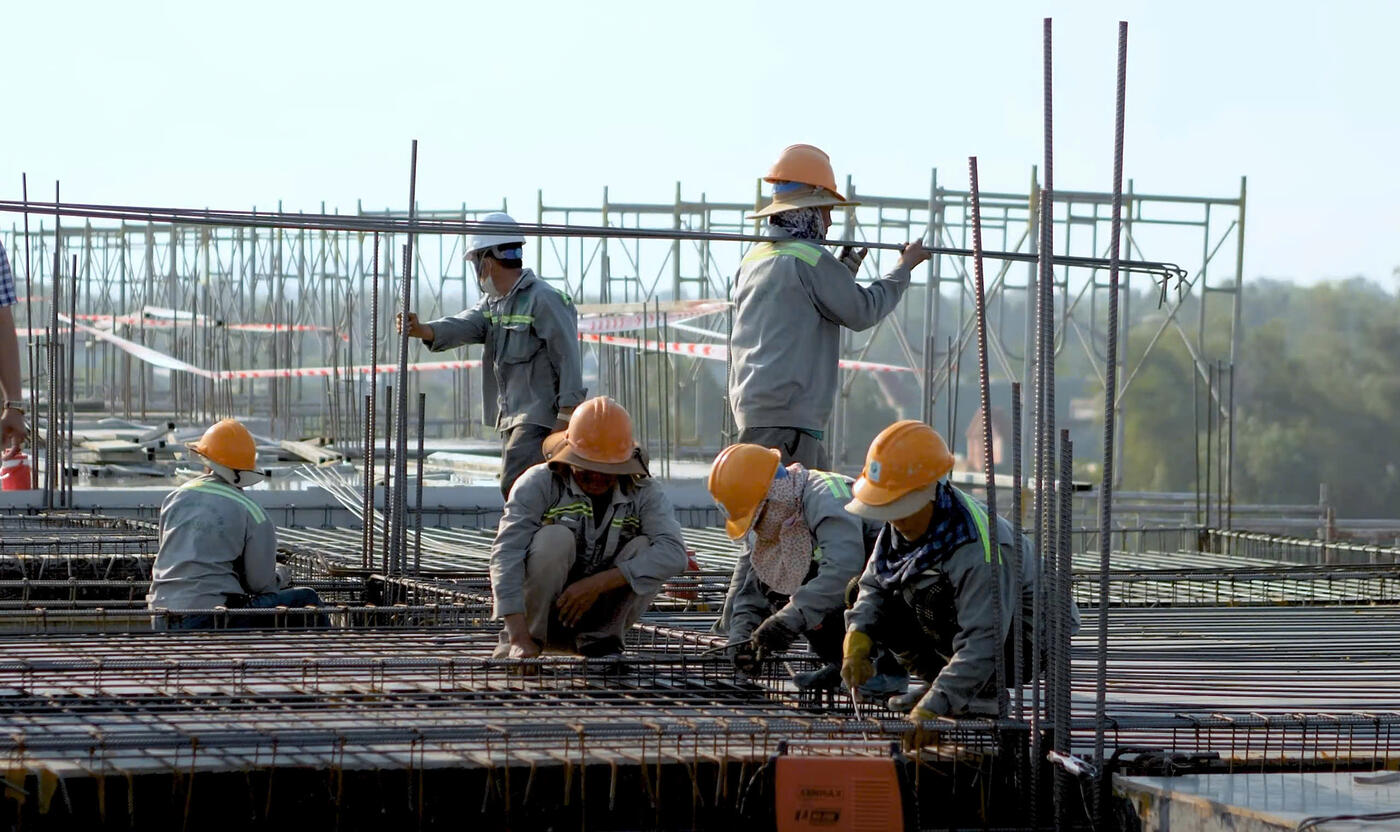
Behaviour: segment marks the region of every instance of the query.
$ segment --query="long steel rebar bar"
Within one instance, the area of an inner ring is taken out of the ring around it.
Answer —
[[[1105,374],[1103,452],[1099,507],[1100,553],[1099,573],[1100,589],[1098,620],[1095,699],[1096,703],[1095,760],[1101,772],[1105,761],[1105,744],[1108,644],[1108,596],[1113,516],[1113,496],[1115,468],[1119,293],[1119,261],[1121,250],[1123,183],[1123,157],[1125,122],[1127,48],[1127,21],[1120,21],[1118,31],[1116,110],[1112,192],[1113,198],[1109,250],[1110,264]],[[1103,824],[1105,810],[1103,788],[1102,783],[1095,793],[1094,809],[1098,823]]]
[[[265,212],[221,211],[73,203],[23,203],[12,200],[0,200],[0,212],[20,212],[27,209],[35,213],[139,222],[337,231],[459,235],[517,230],[529,236],[673,240],[749,243],[771,241],[771,237],[669,228],[633,228],[536,223],[521,223],[518,228],[474,220],[379,216],[366,216]],[[1180,279],[1188,273],[1176,264],[1166,261],[1121,261],[1120,269]],[[1105,258],[1063,255],[1055,258],[1054,265],[1094,268],[1107,268]],[[1023,252],[983,251],[984,258],[1034,264],[1041,255]],[[972,249],[953,247],[925,246],[935,254],[957,257],[972,257]],[[900,251],[904,244],[863,240],[862,247]],[[842,240],[820,240],[819,245],[839,247],[850,243]]]

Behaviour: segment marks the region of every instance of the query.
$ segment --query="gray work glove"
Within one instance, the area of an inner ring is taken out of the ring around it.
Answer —
[[[293,579],[290,566],[279,562],[275,567],[276,582],[278,589],[284,589],[288,588],[292,585]]]
[[[851,246],[844,246],[840,251],[838,257],[839,261],[848,268],[852,275],[858,274],[864,258],[868,255],[869,249],[864,247],[857,249]]]

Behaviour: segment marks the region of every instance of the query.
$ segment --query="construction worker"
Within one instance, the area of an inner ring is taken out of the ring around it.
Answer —
[[[793,679],[800,689],[827,689],[839,686],[847,590],[860,574],[880,524],[865,523],[844,509],[851,496],[851,479],[838,474],[808,469],[800,463],[782,466],[780,451],[752,444],[734,444],[719,452],[709,473],[707,488],[725,516],[725,530],[731,540],[748,539],[732,577],[718,630],[727,636],[735,667],[752,676],[765,657],[786,652],[801,635],[813,651],[826,665],[814,670],[796,674]],[[894,661],[887,667],[893,672],[865,682],[864,691],[873,696],[907,689],[907,676]]]
[[[530,468],[519,478],[508,499],[492,550],[490,567],[495,617],[505,621],[495,656],[531,659],[547,645],[589,657],[615,656],[622,651],[624,633],[638,620],[665,580],[685,571],[687,559],[680,527],[667,496],[649,477],[644,454],[634,440],[630,416],[623,407],[609,397],[595,397],[576,407],[565,430],[554,433],[544,441],[545,463]]]
[[[895,269],[866,288],[854,281],[867,250],[845,247],[836,257],[819,245],[831,227],[831,208],[854,206],[838,192],[828,155],[814,146],[799,143],[784,150],[764,180],[774,184],[772,202],[749,219],[766,218],[772,242],[757,244],[743,258],[735,284],[729,395],[741,442],[779,449],[784,465],[797,460],[809,468],[823,470],[830,466],[822,440],[837,392],[841,326],[860,332],[873,326],[894,309],[910,283],[912,268],[931,257],[918,240],[905,246]]]
[[[290,587],[290,570],[276,562],[276,528],[263,509],[240,490],[266,478],[256,470],[256,443],[247,429],[237,420],[225,419],[210,427],[198,442],[186,445],[204,461],[205,474],[173,490],[164,500],[159,517],[160,541],[147,600],[149,608],[175,611],[320,606],[320,600],[314,589]],[[222,622],[212,613],[167,615],[165,624],[172,629],[196,629],[217,626],[256,626],[273,622],[271,617],[231,614]],[[292,623],[319,623],[319,615],[310,620],[291,618]]]
[[[502,437],[501,491],[507,498],[515,481],[526,469],[543,461],[541,443],[550,432],[564,427],[572,411],[585,397],[577,335],[577,313],[570,298],[523,267],[524,233],[508,214],[495,212],[482,219],[495,227],[470,237],[466,257],[473,266],[482,297],[475,306],[456,315],[421,324],[414,312],[407,315],[408,335],[421,339],[433,353],[471,344],[483,344],[483,405],[486,420],[496,426]],[[400,331],[406,325],[399,315]]]
[[[1021,575],[1011,575],[1013,533],[1009,522],[998,516],[997,554],[990,548],[986,507],[945,481],[954,460],[942,438],[930,427],[918,421],[902,420],[886,428],[873,440],[848,510],[861,517],[886,522],[860,581],[858,596],[847,617],[842,677],[853,690],[875,671],[869,658],[874,644],[889,648],[923,685],[888,700],[890,709],[908,712],[916,724],[938,716],[997,715],[996,662],[1004,654],[1008,684],[1027,682],[1032,661],[1033,625],[1032,607],[1037,570],[1031,541],[1023,540]],[[1022,663],[1019,674],[1011,661],[1013,612],[1018,602],[1024,609]],[[996,593],[1000,592],[1000,622],[995,613]],[[1078,610],[1072,610],[1074,631],[1078,629]]]

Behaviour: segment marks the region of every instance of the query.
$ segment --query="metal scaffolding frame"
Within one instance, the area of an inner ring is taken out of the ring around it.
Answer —
[[[160,371],[95,338],[80,339],[75,356],[76,394],[127,418],[169,413],[193,423],[228,414],[263,417],[282,434],[332,434],[353,445],[362,434],[365,381],[344,371],[368,360],[371,235],[364,232],[90,221],[62,225],[62,257],[55,258],[53,225],[31,217],[28,241],[16,221],[1,235],[41,322],[48,319],[53,263],[77,255],[77,313],[87,324],[114,325],[129,339],[206,369],[334,366],[329,378],[211,380]],[[1127,326],[1120,327],[1118,408],[1139,371],[1163,339],[1181,339],[1218,410],[1222,433],[1231,409],[1216,362],[1233,362],[1239,338],[1246,185],[1242,179],[1238,197],[1194,197],[1128,192],[1124,196],[1127,255],[1181,260],[1197,251],[1201,260],[1178,286],[1152,286],[1162,303],[1155,337],[1130,351]],[[526,262],[578,301],[657,310],[641,332],[642,340],[722,342],[729,327],[722,313],[676,329],[658,304],[675,299],[728,298],[743,246],[700,240],[561,238],[530,239]],[[973,333],[973,286],[968,258],[939,255],[922,269],[898,310],[867,333],[846,333],[842,356],[910,366],[911,374],[874,374],[885,403],[939,426],[955,445],[965,419],[953,405],[976,401],[960,367]],[[596,391],[614,395],[636,412],[639,431],[660,459],[714,452],[724,439],[714,427],[730,425],[721,363],[625,347],[585,344],[586,362],[597,375]],[[969,191],[943,186],[935,169],[926,196],[866,195],[848,178],[848,192],[862,204],[839,215],[833,238],[890,243],[923,236],[933,244],[967,247],[971,229]],[[763,200],[758,187],[751,203],[685,198],[679,182],[672,203],[619,202],[605,189],[598,205],[556,205],[539,193],[535,217],[542,223],[588,223],[619,228],[658,228],[726,233],[758,230],[745,214]],[[1001,262],[989,275],[987,293],[991,371],[995,385],[1034,381],[1032,303],[1036,266]],[[1107,271],[1062,265],[1056,271],[1056,354],[1078,348],[1103,379]],[[478,299],[460,235],[437,235],[414,248],[416,306],[425,317],[453,313]],[[457,437],[486,436],[479,417],[478,369],[457,369],[429,379],[413,373],[408,393],[431,390],[429,432]],[[987,248],[1032,254],[1037,250],[1039,186],[1033,169],[1029,192],[982,192],[981,217]],[[1055,191],[1056,254],[1104,256],[1113,195],[1086,191]],[[844,443],[857,372],[845,373],[834,412],[831,447],[838,465],[852,464],[860,453]],[[1147,276],[1124,274],[1121,309],[1124,322],[1147,320],[1132,302]],[[416,211],[419,218],[472,220],[508,206]],[[382,256],[383,297],[396,298],[402,269],[395,256]],[[381,365],[391,360],[392,312],[385,303],[379,319]],[[875,249],[863,265],[863,277],[878,277],[894,252]],[[1228,334],[1207,326],[1208,307],[1228,304]],[[406,215],[356,206],[357,216]],[[395,252],[402,241],[384,234],[383,252]]]

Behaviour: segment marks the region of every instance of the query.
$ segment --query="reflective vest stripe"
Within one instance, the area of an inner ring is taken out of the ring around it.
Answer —
[[[243,505],[253,517],[256,523],[260,524],[266,521],[266,514],[258,504],[237,491],[233,486],[222,483],[206,480],[195,480],[180,487],[184,489],[197,490],[219,495],[237,502]]]
[[[822,482],[826,485],[832,496],[838,499],[845,499],[849,500],[852,496],[849,484],[844,477],[835,474],[824,472],[813,472],[818,478]]]
[[[820,247],[797,241],[784,241],[779,243],[761,243],[753,247],[745,256],[742,262],[747,263],[779,256],[790,256],[799,258],[808,264],[814,266],[820,261],[821,251]]]
[[[984,562],[992,563],[990,539],[988,532],[988,516],[984,509],[974,500],[954,486],[954,491],[972,516],[977,527],[984,552]],[[998,552],[998,559],[1000,562],[1000,556]]]
[[[544,517],[546,519],[552,519],[563,516],[570,515],[578,515],[591,518],[593,516],[592,507],[588,502],[575,502],[577,503],[561,505],[546,511]]]

